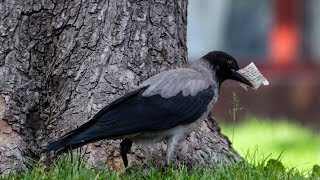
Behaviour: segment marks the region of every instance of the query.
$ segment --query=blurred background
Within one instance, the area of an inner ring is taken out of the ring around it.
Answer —
[[[189,58],[194,59],[200,57],[209,51],[216,50],[223,50],[234,56],[242,67],[253,61],[270,82],[270,86],[266,86],[260,87],[258,91],[245,91],[236,84],[231,82],[224,85],[219,104],[214,111],[214,115],[219,119],[230,120],[229,113],[224,110],[230,108],[232,97],[232,91],[235,91],[240,100],[240,105],[245,109],[239,112],[240,118],[247,113],[268,117],[283,117],[320,128],[320,7],[320,0],[258,0],[237,0],[233,1],[229,0],[189,0],[188,19],[188,42]]]
[[[233,93],[239,100],[239,109],[236,114],[236,127],[231,126],[232,132],[228,126],[224,128],[228,136],[232,135],[235,147],[243,153],[250,147],[256,145],[267,148],[266,153],[270,152],[272,148],[264,145],[272,143],[277,145],[276,152],[278,156],[284,149],[284,157],[299,159],[304,163],[320,161],[320,138],[319,134],[320,124],[320,0],[314,0],[202,0],[189,0],[188,13],[188,47],[189,59],[196,59],[213,50],[223,50],[234,56],[242,67],[254,62],[271,84],[267,86],[262,86],[256,91],[251,90],[245,91],[236,82],[226,81],[221,89],[220,98],[213,111],[213,115],[220,122],[234,124],[234,118],[229,114],[232,109]],[[285,154],[292,149],[301,149],[293,154]],[[251,136],[257,136],[256,143],[252,142]],[[309,140],[305,135],[310,133]],[[243,142],[246,138],[247,143]],[[313,164],[309,163],[308,167]]]

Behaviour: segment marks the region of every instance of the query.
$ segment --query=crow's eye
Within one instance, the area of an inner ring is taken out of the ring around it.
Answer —
[[[230,60],[229,59],[227,63],[229,64],[227,65],[234,66],[234,61]]]

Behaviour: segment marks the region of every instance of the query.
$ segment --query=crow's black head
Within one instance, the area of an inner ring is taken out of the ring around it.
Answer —
[[[201,58],[209,62],[212,66],[214,71],[216,71],[216,76],[218,79],[220,85],[224,80],[229,79],[235,80],[241,82],[250,86],[252,86],[252,84],[245,78],[238,73],[236,71],[240,69],[238,64],[236,60],[230,55],[224,52],[220,51],[214,51],[210,52]]]

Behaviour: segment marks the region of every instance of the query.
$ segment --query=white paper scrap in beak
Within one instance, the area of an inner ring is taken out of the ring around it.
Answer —
[[[265,85],[269,85],[269,84],[268,80],[264,77],[258,69],[253,62],[247,66],[237,71],[237,72],[245,78],[252,83],[253,87],[254,90],[258,89],[258,88],[261,84]],[[246,91],[247,89],[247,85],[240,83],[241,87],[243,87]]]

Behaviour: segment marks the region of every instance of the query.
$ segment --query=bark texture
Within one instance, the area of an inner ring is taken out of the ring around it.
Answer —
[[[163,70],[182,66],[186,63],[187,51],[186,44],[187,0],[143,0],[139,1],[129,0],[83,0],[79,1],[47,0],[38,1],[28,0],[7,0],[0,2],[0,149],[0,173],[8,172],[9,167],[26,169],[28,164],[27,159],[31,157],[36,159],[40,158],[40,150],[47,142],[57,138],[87,121],[100,109],[122,95],[148,77]],[[192,165],[198,162],[232,162],[240,159],[236,152],[232,150],[230,143],[225,137],[221,135],[216,124],[211,120],[207,120],[202,125],[200,129],[192,133],[182,145],[178,155],[180,161]],[[122,167],[122,163],[118,149],[119,141],[104,141],[88,145],[85,149],[90,162],[96,164],[107,164],[112,167],[118,169]],[[166,150],[165,143],[160,143],[152,148],[152,158],[146,158],[150,148],[133,146],[129,159],[133,163],[140,163],[148,160],[157,159],[153,164],[160,164],[165,162],[163,154]]]

